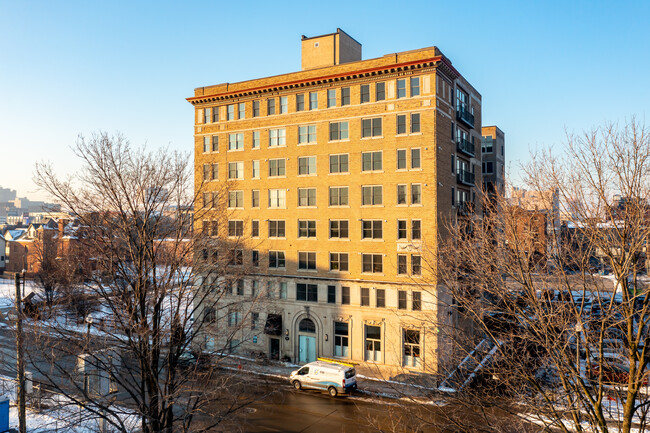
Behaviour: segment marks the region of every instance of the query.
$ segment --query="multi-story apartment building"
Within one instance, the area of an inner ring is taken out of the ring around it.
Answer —
[[[496,126],[484,126],[482,129],[481,148],[483,185],[487,193],[504,195],[505,191],[505,134]]]
[[[443,355],[440,327],[454,316],[433,275],[437,240],[447,219],[479,211],[469,203],[476,200],[475,184],[480,183],[481,155],[474,145],[480,140],[481,95],[466,81],[436,46],[362,61],[360,44],[338,28],[335,34],[302,38],[302,71],[246,81],[197,88],[188,101],[195,106],[195,144],[196,186],[204,188],[206,205],[212,198],[209,193],[229,181],[228,222],[219,225],[215,235],[234,240],[242,235],[250,249],[240,262],[253,270],[230,297],[244,300],[266,292],[272,300],[252,315],[250,329],[261,323],[259,336],[235,338],[245,350],[266,351],[272,358],[287,357],[301,364],[322,356],[435,372]],[[242,320],[237,311],[230,311],[226,320],[230,326]],[[214,227],[209,220],[195,221],[198,228]]]

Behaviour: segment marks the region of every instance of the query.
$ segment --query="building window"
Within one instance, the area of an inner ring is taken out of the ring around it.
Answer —
[[[493,153],[493,147],[494,142],[492,137],[488,136],[483,136],[481,142],[482,152],[483,154],[488,153]]]
[[[252,250],[252,266],[257,267],[259,267],[260,263],[260,258],[259,251],[257,250]]]
[[[362,205],[382,205],[383,201],[382,197],[383,195],[383,187],[380,185],[376,185],[374,186],[362,186]]]
[[[206,306],[203,310],[203,323],[212,323],[216,322],[216,312],[214,308],[210,306]]]
[[[365,340],[365,360],[377,362],[381,361],[381,328],[378,326],[374,326],[366,325]]]
[[[337,271],[346,272],[349,270],[348,261],[348,253],[330,253],[330,271]]]
[[[397,223],[397,236],[398,240],[408,239],[407,238],[407,221],[405,220],[398,220]]]
[[[407,204],[407,185],[401,184],[397,186],[397,204],[399,205],[403,205]]]
[[[412,292],[412,310],[415,311],[420,311],[422,306],[421,297],[421,292],[417,291],[413,291],[415,292]]]
[[[412,113],[411,116],[411,128],[410,132],[413,133],[417,133],[421,132],[420,123],[420,114],[418,113]]]
[[[360,298],[361,302],[360,306],[369,306],[370,304],[370,289],[368,288],[361,288],[361,296]]]
[[[229,150],[243,150],[244,146],[244,134],[242,133],[236,133],[234,134],[229,134]]]
[[[327,285],[327,303],[330,304],[335,304],[336,302],[336,286],[331,285]]]
[[[209,164],[204,164],[203,167],[203,180],[206,181],[210,181],[211,179],[211,165]]]
[[[218,163],[213,163],[212,166],[212,180],[218,180],[219,176]]]
[[[362,119],[362,138],[371,137],[378,137],[382,136],[382,118],[373,118],[371,119]]]
[[[254,208],[259,208],[260,206],[260,191],[258,190],[252,190],[251,193],[251,206]]]
[[[208,153],[210,150],[209,136],[204,136],[203,139],[203,153]]]
[[[375,151],[373,152],[362,152],[362,171],[378,171],[382,170],[382,151]]]
[[[269,189],[269,208],[286,208],[286,190],[282,189]]]
[[[397,257],[398,261],[397,265],[397,272],[399,275],[403,275],[407,274],[407,256],[405,255],[399,254]]]
[[[218,136],[214,135],[213,137],[212,135],[212,151],[214,152],[218,152],[219,150]]]
[[[493,174],[494,170],[493,169],[493,163],[492,161],[482,162],[482,173],[485,174]]]
[[[229,166],[228,177],[230,179],[243,179],[244,177],[244,163],[242,162],[229,162]]]
[[[255,312],[252,312],[251,315],[251,330],[253,330],[257,329],[257,325],[259,320],[259,313]],[[253,281],[254,286],[253,286],[255,289],[255,285],[260,283],[257,281]]]
[[[273,283],[272,281],[267,281],[266,288],[266,296],[267,298],[271,298],[274,296],[274,292]]]
[[[421,204],[421,184],[411,184],[411,204]]]
[[[316,188],[298,188],[298,206],[301,207],[312,206],[316,206]]]
[[[370,102],[370,85],[361,85],[360,90],[360,102],[361,104],[365,103]]]
[[[279,129],[269,129],[269,147],[286,146],[286,131],[283,127]]]
[[[243,236],[243,221],[239,220],[229,220],[228,225],[228,236],[234,237]]]
[[[401,134],[406,134],[406,115],[397,115],[397,128],[396,132],[398,135]]]
[[[272,115],[276,114],[276,102],[275,98],[271,98],[267,100],[267,115]]]
[[[210,221],[206,220],[203,220],[202,223],[202,233],[206,235],[209,235],[210,233]],[[205,258],[207,259],[207,255]]]
[[[299,137],[298,144],[307,144],[316,143],[316,125],[309,125],[307,126],[299,126]]]
[[[281,282],[279,283],[280,295],[280,299],[287,299],[287,283],[285,282]]]
[[[402,290],[398,291],[398,309],[402,309],[403,310],[407,309],[407,292]]]
[[[252,104],[253,108],[253,117],[259,117],[260,115],[260,101],[258,100],[255,101],[254,100]]]
[[[259,220],[252,220],[251,223],[251,237],[259,237]]]
[[[336,105],[336,89],[328,89],[327,94],[327,106],[328,108],[335,107]]]
[[[330,238],[348,238],[349,234],[348,225],[348,220],[330,220]]]
[[[253,149],[257,149],[260,148],[260,131],[253,131],[252,138],[253,138],[252,143],[252,147]]]
[[[349,305],[350,303],[350,287],[345,286],[341,286],[341,304],[344,305]]]
[[[348,122],[334,122],[329,124],[330,130],[330,141],[344,140],[349,138],[348,131]]]
[[[230,121],[235,119],[235,105],[233,104],[231,104],[227,106],[227,121]]]
[[[243,196],[244,192],[241,190],[236,190],[238,191],[229,191],[229,195],[228,206],[230,208],[243,208]]]
[[[421,95],[420,94],[420,81],[419,77],[411,77],[410,82],[410,96],[412,97]]]
[[[404,329],[404,365],[408,367],[415,367],[417,368],[421,366],[420,357],[420,331]]]
[[[348,206],[348,186],[344,187],[329,187],[329,206]]]
[[[315,92],[310,92],[309,95],[309,110],[314,110],[318,108],[318,94]]]
[[[245,119],[245,103],[239,103],[238,106],[238,118],[241,119]]]
[[[316,238],[316,220],[298,220],[298,238]]]
[[[269,159],[269,177],[286,176],[286,160],[283,158],[279,159]]]
[[[219,121],[219,111],[220,107],[213,107],[212,110],[212,122],[215,123]]]
[[[280,99],[280,114],[286,114],[288,111],[288,97],[286,96],[281,96]]]
[[[212,236],[218,236],[218,222],[217,220],[213,220],[212,222],[211,220],[211,232]],[[216,251],[215,252],[216,254]]]
[[[278,268],[284,268],[285,266],[285,255],[284,251],[269,251],[269,268],[277,269]]]
[[[297,94],[296,97],[296,110],[297,112],[304,111],[305,109],[305,103],[304,94]]]
[[[398,149],[397,152],[397,170],[403,170],[407,168],[407,153],[406,149]]]
[[[237,286],[236,293],[238,296],[243,296],[244,294],[244,281],[242,280],[238,280],[237,282]]]
[[[406,79],[398,79],[397,82],[397,98],[404,98],[407,96],[406,93]]]
[[[421,256],[419,255],[412,255],[411,258],[411,274],[414,275],[421,275]]]
[[[383,273],[383,256],[380,254],[362,254],[362,272],[367,273]]]
[[[252,178],[257,179],[260,177],[260,161],[258,160],[253,160],[252,163]]]
[[[411,149],[411,168],[413,169],[417,169],[421,168],[420,152],[420,148],[413,148],[415,149]]]
[[[381,101],[386,99],[385,88],[385,83],[383,82],[378,82],[380,83],[376,83],[375,94],[375,100],[377,101]]]
[[[268,234],[269,238],[284,238],[286,235],[286,224],[284,220],[268,220]]]
[[[297,283],[296,286],[296,299],[299,301],[318,302],[317,284],[311,284]]]
[[[330,161],[330,173],[349,173],[349,164],[348,162],[349,158],[349,154],[339,154],[337,155],[330,155],[329,159]]]
[[[228,325],[229,327],[233,327],[238,326],[241,322],[241,317],[242,313],[239,311],[229,311],[228,314]]]
[[[316,270],[316,252],[298,252],[298,270]]]
[[[385,308],[385,290],[383,289],[376,289],[376,307],[379,308]]]
[[[210,193],[203,193],[203,204],[204,208],[207,208],[212,206],[212,197]]]
[[[307,157],[299,157],[298,160],[299,171],[298,174],[301,175],[316,175],[316,156],[309,156]]]
[[[347,358],[349,355],[349,326],[347,322],[334,322],[334,356],[339,357]]]
[[[421,220],[412,220],[411,222],[412,228],[411,239],[416,240],[422,239],[421,238]]]
[[[382,239],[383,235],[383,220],[362,220],[362,239]]]
[[[343,87],[345,88],[341,88],[341,106],[343,106],[350,105],[351,101],[350,92],[350,88],[348,87]]]

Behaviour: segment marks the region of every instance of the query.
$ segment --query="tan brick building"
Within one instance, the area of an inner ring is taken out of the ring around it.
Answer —
[[[241,350],[255,350],[305,363],[319,355],[417,370],[435,371],[444,351],[439,349],[439,321],[450,321],[446,303],[438,300],[435,276],[430,273],[440,226],[445,219],[473,212],[474,183],[480,183],[481,95],[467,82],[436,46],[361,61],[361,45],[338,28],[336,33],[302,39],[302,71],[253,80],[197,88],[189,101],[195,108],[195,158],[197,187],[207,182],[203,196],[206,203],[223,182],[230,181],[228,222],[218,223],[218,236],[231,239],[242,235],[251,250],[244,253],[244,262],[253,268],[238,296],[248,298],[268,290],[273,301],[251,318],[260,322],[260,334],[251,339],[241,334]],[[213,227],[210,219],[194,223],[203,228]],[[230,325],[244,319],[236,315],[227,319]]]

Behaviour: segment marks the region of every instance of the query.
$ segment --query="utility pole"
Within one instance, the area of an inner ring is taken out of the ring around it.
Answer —
[[[20,274],[16,272],[15,277],[16,313],[17,312],[16,325],[17,365],[17,377],[18,387],[17,391],[18,407],[19,429],[19,433],[26,433],[26,416],[25,381],[24,348],[22,326],[22,308],[21,303],[22,301],[20,289]]]

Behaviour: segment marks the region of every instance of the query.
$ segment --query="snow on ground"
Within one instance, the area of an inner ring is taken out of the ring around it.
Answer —
[[[15,298],[15,284],[13,279],[0,278],[0,308],[10,308],[14,306]],[[35,282],[32,280],[25,280],[24,294],[25,296],[32,292],[37,290]],[[21,280],[21,286],[22,286],[24,280]],[[21,287],[21,291],[23,290]]]
[[[100,431],[98,419],[88,411],[82,409],[63,396],[51,393],[44,393],[41,410],[36,410],[28,407],[26,411],[26,425],[28,433],[95,433]],[[0,390],[3,394],[0,399],[10,398],[9,427],[18,429],[18,411],[15,405],[15,382],[10,378],[0,375]],[[124,423],[129,431],[137,431],[138,421],[134,413],[124,408],[114,407],[114,411],[120,413],[120,418]],[[111,426],[107,426],[107,433],[115,431]]]

